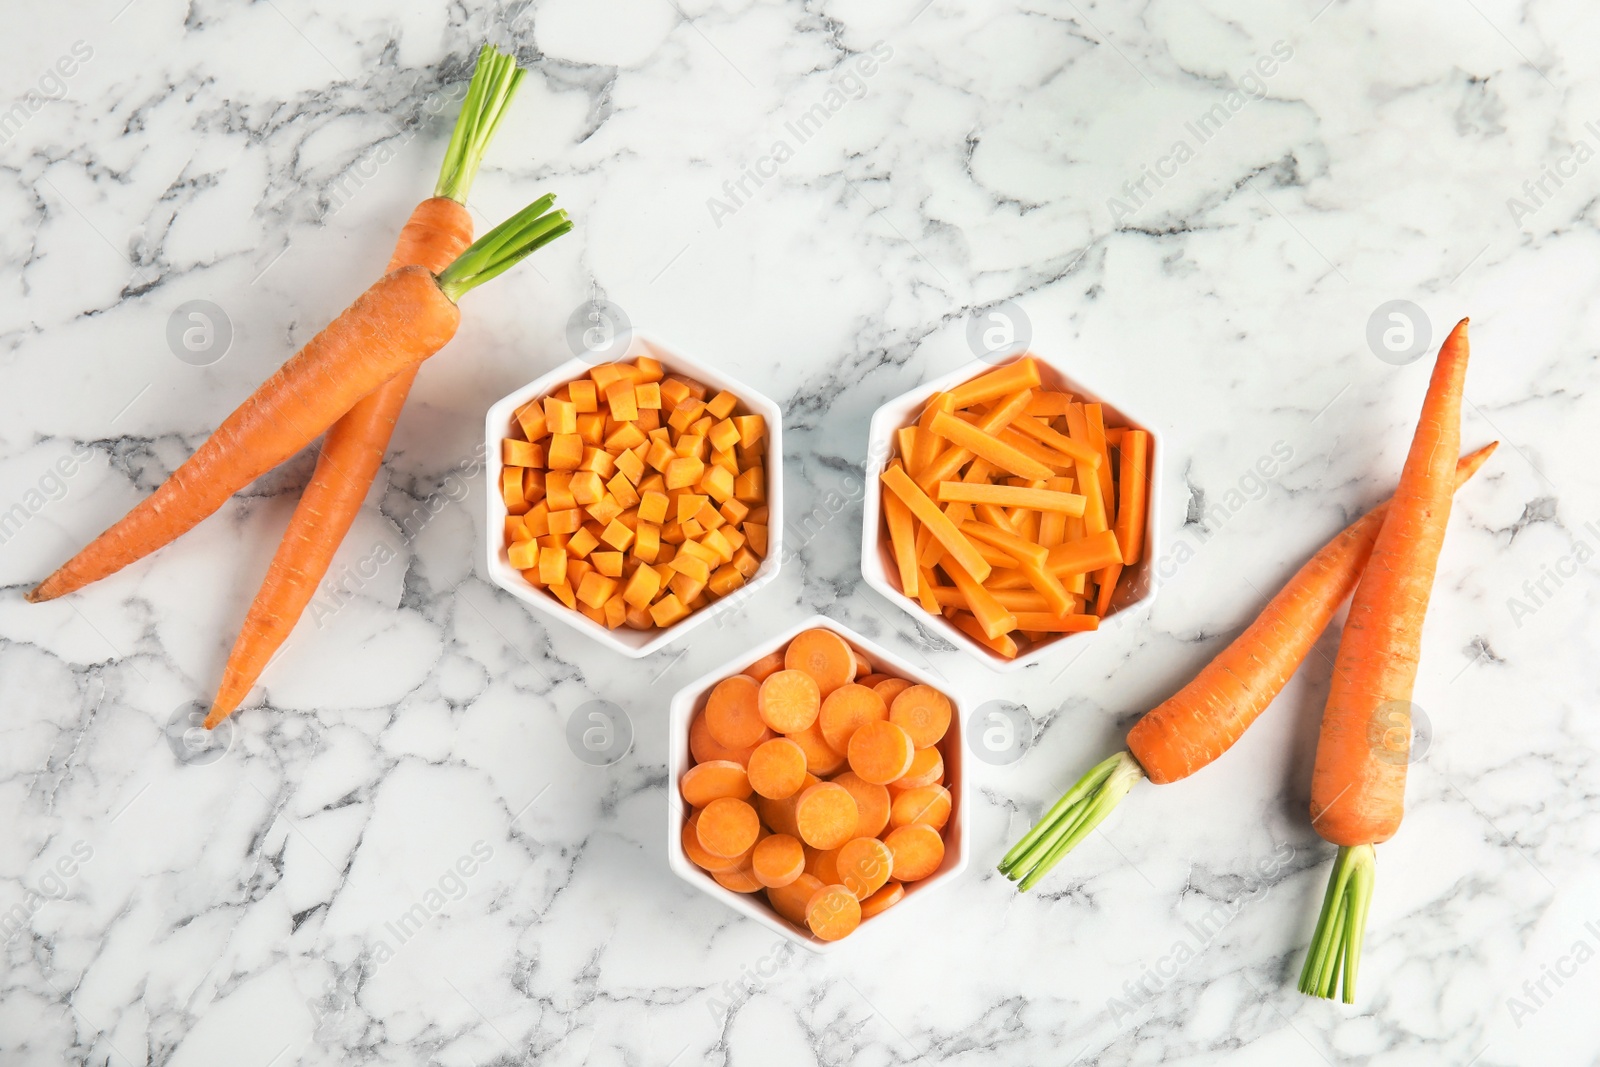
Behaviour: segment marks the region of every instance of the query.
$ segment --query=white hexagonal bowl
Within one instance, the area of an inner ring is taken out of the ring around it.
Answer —
[[[871,419],[865,476],[868,485],[880,487],[865,494],[861,565],[863,576],[871,587],[925,625],[999,672],[1011,672],[1095,638],[1095,631],[1067,634],[1039,645],[1011,660],[996,654],[941,617],[931,615],[899,590],[896,570],[886,531],[882,528],[880,476],[894,450],[893,433],[914,421],[932,396],[1015,360],[997,362],[975,361],[883,404]],[[1043,386],[1103,405],[1107,421],[1146,430],[1151,436],[1150,483],[1148,490],[1144,561],[1125,570],[1107,617],[1139,608],[1153,599],[1157,588],[1154,560],[1160,559],[1162,435],[1151,422],[1060,369],[1048,357],[1026,352],[1038,363]]]
[[[669,866],[681,879],[763,926],[815,952],[824,953],[852,944],[912,909],[920,910],[920,901],[940,886],[956,879],[968,863],[969,812],[968,789],[964,775],[962,736],[967,713],[964,701],[943,681],[829,618],[817,615],[750,649],[683,687],[672,699],[669,712],[667,851]],[[946,768],[946,786],[952,794],[953,809],[944,831],[946,853],[940,868],[928,878],[905,885],[905,899],[877,916],[864,920],[856,932],[836,942],[820,941],[803,928],[791,924],[768,905],[764,893],[739,894],[720,886],[707,872],[695,866],[683,852],[681,838],[688,811],[677,784],[693,763],[687,740],[693,716],[702,709],[711,689],[721,680],[738,673],[761,658],[784,647],[796,635],[813,627],[831,630],[877,665],[898,675],[939,689],[951,700],[954,712],[949,730],[939,746]]]
[[[623,626],[611,631],[528,583],[509,562],[504,541],[504,521],[508,513],[499,492],[502,465],[500,441],[511,433],[515,411],[530,399],[549,393],[567,382],[585,376],[597,362],[576,357],[502,398],[489,408],[486,419],[487,516],[485,532],[489,578],[537,612],[579,630],[601,644],[633,659],[647,656],[715,616],[737,605],[776,578],[783,552],[782,411],[775,403],[754,389],[635,331],[618,363],[648,355],[660,361],[667,372],[693,378],[713,390],[730,390],[749,412],[762,415],[767,423],[766,453],[768,524],[768,552],[754,576],[743,587],[663,630],[640,631]]]

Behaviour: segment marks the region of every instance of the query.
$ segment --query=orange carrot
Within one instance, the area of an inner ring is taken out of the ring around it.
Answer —
[[[883,700],[874,690],[852,682],[832,692],[823,702],[817,721],[825,739],[836,752],[846,753],[852,736],[861,727],[870,722],[886,720],[890,714]]]
[[[940,691],[930,686],[918,684],[909,687],[897,696],[890,710],[889,719],[908,733],[917,749],[929,749],[942,740],[952,721],[953,710],[950,700]]]
[[[805,925],[807,904],[813,895],[824,886],[820,880],[809,874],[802,874],[786,886],[769,888],[766,894],[770,903],[777,912],[790,922],[801,926]]]
[[[713,800],[700,812],[697,829],[699,844],[713,855],[727,857],[741,856],[756,843],[760,829],[760,820],[754,808],[744,800],[726,797]]]
[[[1302,566],[1264,608],[1259,617],[1190,682],[1135,723],[1127,736],[1128,749],[1098,764],[1079,780],[1006,856],[999,868],[1027,890],[1103,819],[1143,776],[1160,785],[1180,780],[1208,765],[1231,747],[1279,693],[1359,579],[1392,504],[1386,501],[1339,533]],[[1498,445],[1493,443],[1459,459],[1452,484],[1458,488],[1474,475]]]
[[[795,838],[784,834],[772,834],[761,840],[756,846],[751,858],[752,868],[756,878],[767,888],[781,888],[794,882],[804,874],[804,853],[802,843]]]
[[[873,837],[857,837],[841,846],[836,856],[835,864],[840,883],[850,890],[858,900],[863,900],[873,894],[888,881],[894,856],[884,843]]]
[[[461,319],[456,300],[473,287],[498,275],[541,245],[571,229],[564,212],[549,212],[551,196],[534,203],[474,244],[438,276],[419,266],[406,266],[381,278],[277,371],[224,421],[218,430],[152,494],[29,593],[30,602],[53,599],[114,573],[176,538],[221,507],[232,494],[306,446],[362,398],[388,380],[434,354],[452,338]]]
[[[805,916],[807,925],[815,936],[824,941],[837,940],[848,935],[858,927],[861,920],[861,912],[859,900],[846,886],[834,884],[825,886],[814,894],[806,904]]]
[[[875,837],[887,826],[891,809],[891,797],[886,786],[865,781],[852,772],[846,771],[833,778],[833,783],[847,790],[856,802],[858,814],[856,833],[860,836]]]
[[[911,736],[902,727],[885,720],[867,722],[850,736],[848,756],[852,772],[869,783],[885,785],[902,777],[911,769],[915,754],[915,748]]]
[[[1340,848],[1299,986],[1304,993],[1352,1003],[1375,873],[1374,844],[1389,840],[1402,821],[1410,730],[1397,751],[1373,740],[1373,724],[1409,726],[1411,697],[1417,673],[1422,631],[1453,498],[1452,458],[1459,449],[1461,405],[1469,353],[1468,320],[1462,319],[1439,351],[1398,487],[1353,597],[1337,654],[1319,736],[1312,782],[1311,811],[1313,829]]]
[[[881,913],[904,899],[905,891],[903,885],[898,882],[890,881],[875,893],[861,902],[861,915],[863,920]]]
[[[911,769],[903,776],[890,784],[897,792],[924,786],[942,784],[944,776],[944,766],[942,754],[936,746],[916,750]]]
[[[686,803],[694,807],[705,807],[713,800],[724,797],[739,799],[747,798],[752,790],[751,783],[744,767],[734,761],[709,761],[690,768],[680,781],[680,791]]]
[[[735,675],[719,682],[709,695],[705,710],[706,726],[715,740],[731,748],[742,748],[757,745],[762,741],[766,727],[759,712],[759,694],[762,687],[746,675]]]
[[[821,702],[820,690],[815,679],[803,670],[782,669],[771,674],[760,684],[758,706],[760,717],[765,724],[776,732],[788,734],[804,732],[817,718]]]
[[[901,882],[921,880],[935,873],[943,860],[945,851],[944,841],[938,830],[927,824],[916,823],[894,829],[883,839],[893,855],[892,877]]]
[[[820,782],[805,789],[800,795],[795,808],[795,818],[801,840],[815,849],[836,849],[855,835],[859,819],[858,809],[851,794],[841,786],[831,782]]]
[[[929,785],[905,790],[895,796],[891,808],[890,825],[895,828],[922,823],[942,830],[951,812],[952,800],[950,792],[941,785]]]
[[[803,786],[807,773],[807,764],[804,750],[793,740],[785,737],[772,739],[757,746],[751,755],[747,769],[748,782],[755,793],[770,799],[781,799],[794,795]]]
[[[844,684],[852,682],[856,675],[854,654],[838,634],[823,628],[816,628],[802,632],[792,639],[785,653],[785,668],[804,671],[816,681],[823,699]]]

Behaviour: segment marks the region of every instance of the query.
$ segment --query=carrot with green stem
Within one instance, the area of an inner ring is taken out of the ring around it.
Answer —
[[[358,402],[327,431],[316,466],[235,641],[205,725],[212,729],[236,709],[300,619],[360,510],[386,454],[392,434],[419,368],[414,366],[402,371]],[[414,265],[441,272],[471,243],[473,224],[464,203],[483,156],[523,75],[513,57],[483,46],[443,162],[433,196],[419,203],[402,229],[387,270]]]
[[[1459,447],[1461,406],[1469,354],[1467,318],[1453,329],[1438,354],[1417,426],[1391,507],[1354,595],[1337,654],[1316,750],[1310,809],[1313,827],[1322,838],[1340,847],[1298,987],[1305,994],[1353,1002],[1375,872],[1375,845],[1392,837],[1402,821],[1409,750],[1410,701],[1418,668],[1422,631],[1452,503],[1448,458]],[[1386,744],[1391,732],[1404,735],[1399,747]]]
[[[1359,580],[1392,505],[1392,500],[1377,506],[1326,543],[1267,604],[1257,619],[1180,691],[1142,717],[1127,734],[1127,750],[1105,760],[1086,773],[1005,856],[998,868],[1026,891],[1099,824],[1143,777],[1161,785],[1181,780],[1208,765],[1229,749],[1276,697]],[[1455,468],[1453,486],[1457,488],[1473,476],[1497,447],[1498,441],[1461,458]]]
[[[32,603],[58,597],[115,572],[175,539],[221,507],[234,492],[302,449],[378,386],[437,352],[454,336],[460,322],[458,299],[572,228],[564,211],[550,211],[554,198],[548,194],[486,234],[437,275],[421,266],[405,266],[382,277],[258,388],[154,493],[99,536],[27,595]]]

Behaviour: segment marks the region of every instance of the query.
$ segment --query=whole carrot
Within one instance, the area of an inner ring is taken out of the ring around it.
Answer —
[[[484,236],[437,276],[421,266],[407,266],[382,277],[265,382],[152,494],[29,593],[28,601],[50,600],[107,576],[175,539],[218,509],[236,491],[307,445],[366,395],[397,374],[434,354],[453,337],[461,317],[456,303],[464,293],[494,277],[572,227],[563,211],[549,212],[553,197],[545,196]]]
[[[1313,829],[1340,848],[1298,988],[1307,994],[1353,1002],[1368,907],[1375,878],[1375,845],[1392,837],[1402,821],[1410,732],[1399,750],[1374,741],[1375,726],[1386,739],[1391,728],[1410,721],[1410,703],[1420,655],[1421,635],[1452,502],[1448,457],[1459,447],[1461,405],[1469,353],[1468,320],[1462,319],[1440,348],[1395,497],[1353,598],[1339,647],[1316,750],[1310,807]]]
[[[233,646],[205,725],[213,729],[238,706],[300,619],[361,507],[376,476],[419,368],[405,369],[358,402],[327,431],[316,466]],[[412,264],[441,272],[471,243],[472,220],[463,203],[484,153],[522,76],[512,57],[483,46],[436,185],[434,196],[419,203],[402,229],[386,271]]]
[[[1127,734],[1128,749],[1093,767],[1008,854],[999,869],[1027,890],[1108,815],[1123,796],[1144,776],[1159,785],[1178,781],[1205,767],[1229,749],[1280,692],[1360,578],[1393,501],[1385,501],[1339,533],[1306,562],[1265,607],[1256,620],[1178,692],[1142,717]],[[1454,471],[1453,488],[1458,488],[1475,474],[1497,447],[1498,441],[1460,458]]]

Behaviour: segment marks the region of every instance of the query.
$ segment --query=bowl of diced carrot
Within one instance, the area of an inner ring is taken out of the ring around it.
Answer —
[[[817,616],[692,682],[673,697],[669,720],[668,857],[679,877],[776,932],[816,951],[827,951],[857,931],[882,923],[966,867],[967,806],[962,777],[961,708],[955,697],[916,667],[827,618]]]
[[[997,670],[1017,669],[1093,632],[1106,617],[1137,608],[1153,597],[1158,519],[1158,437],[1149,424],[1098,395],[1035,354],[1000,365],[977,362],[909,392],[879,408],[871,423],[867,473],[880,487],[865,498],[862,575],[873,588]]]
[[[636,333],[621,359],[603,364],[575,358],[496,402],[486,415],[488,491],[487,552],[491,579],[533,608],[572,626],[627,656],[644,657],[775,578],[782,552],[781,409],[760,393]]]

